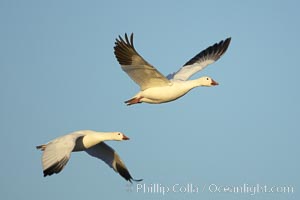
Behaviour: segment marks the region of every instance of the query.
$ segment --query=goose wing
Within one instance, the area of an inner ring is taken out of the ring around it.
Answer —
[[[70,155],[72,151],[73,150],[77,139],[83,136],[78,134],[77,135],[73,134],[69,134],[71,135],[66,135],[55,139],[45,145],[40,145],[35,148],[40,149],[45,152],[43,152],[42,161],[44,177],[49,175],[50,176],[55,173],[59,173],[65,166],[69,160],[70,159]]]
[[[108,165],[112,168],[118,173],[126,180],[130,182],[133,180],[134,181],[142,181],[133,179],[129,172],[124,163],[121,159],[119,155],[115,152],[116,151],[103,142],[100,143],[86,150],[85,151],[90,155],[97,158],[102,160]]]
[[[130,41],[126,33],[125,36],[125,40],[119,36],[115,43],[114,49],[114,53],[118,61],[122,68],[130,77],[133,80],[139,85],[141,90],[144,90],[148,88],[153,87],[165,86],[170,83],[168,79],[163,75],[155,68],[141,57],[135,49],[133,43],[133,34],[130,35]]]
[[[227,38],[227,39],[223,41],[223,40],[218,43],[216,43],[213,45],[202,51],[191,59],[180,68],[179,71],[176,72],[168,75],[167,77],[170,81],[172,79],[177,80],[188,80],[191,76],[199,71],[203,70],[208,65],[213,63],[219,59],[226,51],[230,43],[231,39],[232,38]]]

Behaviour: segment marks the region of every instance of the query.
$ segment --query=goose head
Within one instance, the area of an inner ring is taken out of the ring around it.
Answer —
[[[124,134],[120,132],[113,132],[111,133],[111,137],[113,140],[120,141],[125,140],[129,140],[129,137],[128,137]]]
[[[218,85],[220,84],[216,82],[216,81],[209,77],[202,77],[198,79],[198,81],[201,86],[205,86],[209,87]]]
[[[85,149],[89,148],[99,143],[99,142],[111,140],[117,141],[128,140],[130,139],[122,133],[120,132],[100,132],[92,131],[86,130],[88,131],[82,131],[78,132],[85,135],[84,136],[82,140],[83,145]]]

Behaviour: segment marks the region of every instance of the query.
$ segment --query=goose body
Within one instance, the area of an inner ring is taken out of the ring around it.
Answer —
[[[130,139],[121,132],[98,132],[90,130],[83,130],[81,131],[77,131],[57,138],[45,144],[35,147],[43,151],[42,161],[44,177],[46,176],[50,176],[55,173],[59,173],[65,166],[70,158],[72,152],[84,151],[90,155],[97,158],[101,159],[118,173],[126,180],[131,182],[132,180],[136,181],[140,181],[132,178],[128,170],[123,162],[117,153],[111,147],[104,143],[104,141],[112,140],[119,141],[126,140]]]
[[[133,41],[133,34],[128,38],[127,34],[125,34],[125,40],[119,36],[115,43],[114,52],[117,59],[122,68],[140,87],[140,91],[132,98],[124,102],[128,105],[145,102],[148,103],[156,104],[168,102],[178,99],[187,93],[193,88],[201,86],[206,86],[208,87],[218,85],[218,83],[209,77],[204,77],[194,80],[188,80],[192,75],[219,59],[226,51],[230,43],[231,38],[227,38],[226,40],[215,44],[202,51],[190,60],[181,68],[175,73],[170,74],[166,77],[163,75],[155,68],[141,57],[134,48]]]
[[[181,81],[177,80],[179,81],[174,81],[170,82],[170,84],[166,86],[156,87],[152,87],[145,90],[141,91],[135,95],[132,99],[131,99],[125,102],[129,104],[129,105],[134,104],[136,100],[137,102],[135,103],[139,103],[143,102],[155,104],[163,103],[172,101],[177,99],[181,97],[187,93],[193,88],[201,86],[201,82],[198,80],[185,81]]]

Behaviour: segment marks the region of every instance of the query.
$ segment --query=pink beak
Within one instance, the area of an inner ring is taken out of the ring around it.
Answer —
[[[123,134],[123,138],[121,139],[125,140],[129,140],[130,138],[124,135]]]
[[[212,79],[211,85],[215,86],[220,84]]]

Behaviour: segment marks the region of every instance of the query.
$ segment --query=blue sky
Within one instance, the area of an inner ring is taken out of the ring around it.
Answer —
[[[286,1],[184,1],[180,2],[168,1],[29,1],[1,0],[0,5],[0,85],[1,89],[0,114],[2,140],[0,155],[1,164],[0,179],[1,196],[6,199],[80,199],[85,198],[118,199],[257,199],[299,199],[299,128],[300,102],[298,77],[300,73],[298,60],[300,43],[299,2],[290,0]],[[140,89],[121,69],[113,54],[114,39],[126,32],[135,34],[135,47],[142,56],[164,74],[176,71],[184,63],[203,49],[230,36],[233,40],[226,54],[218,61],[193,77],[210,76],[221,84],[216,87],[195,89],[181,99],[170,103],[158,105],[142,104],[128,107],[123,103]],[[200,189],[195,193],[172,191],[164,195],[159,192],[144,192],[137,189],[138,185],[129,185],[103,163],[83,153],[74,153],[62,173],[46,178],[42,177],[41,154],[34,147],[58,136],[81,129],[91,129],[101,131],[121,131],[130,137],[129,141],[109,143],[120,155],[135,178],[144,178],[143,184],[149,188],[155,184],[163,188],[171,188],[175,185],[185,188],[189,183]],[[253,195],[249,193],[217,192],[214,187],[223,188],[245,185],[250,187],[256,185],[271,187],[289,186],[295,188],[293,193],[260,192]]]

